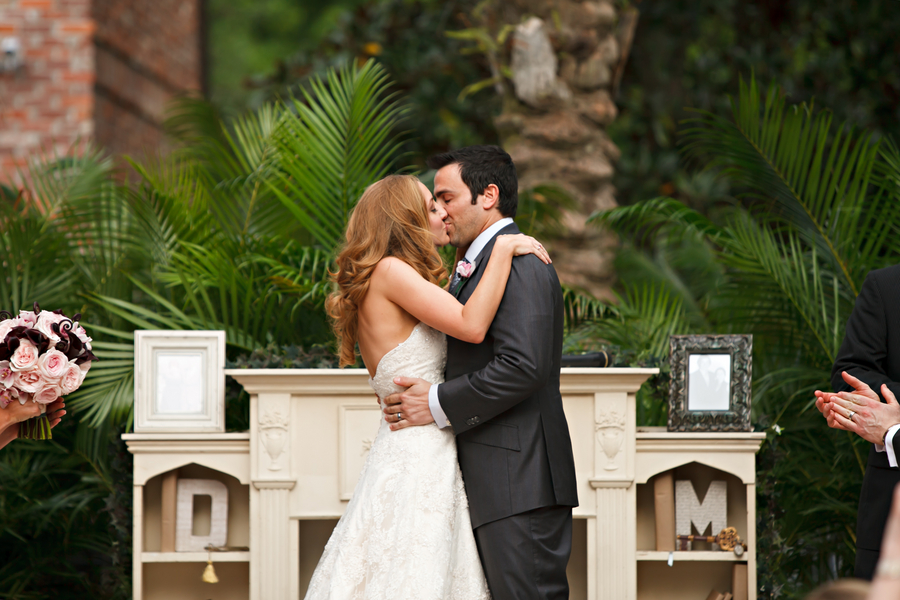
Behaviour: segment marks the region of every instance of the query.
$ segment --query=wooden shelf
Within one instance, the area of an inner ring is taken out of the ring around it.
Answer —
[[[719,551],[674,551],[674,562],[683,562],[687,561],[696,562],[747,562],[747,557],[746,553],[741,557],[737,557],[733,552]],[[664,551],[636,551],[636,561],[653,561],[668,562],[670,552]]]
[[[204,551],[202,552],[143,552],[140,560],[144,563],[206,563],[210,558],[210,554]],[[250,551],[231,551],[229,552],[211,552],[211,558],[214,563],[223,562],[249,562],[250,558]]]

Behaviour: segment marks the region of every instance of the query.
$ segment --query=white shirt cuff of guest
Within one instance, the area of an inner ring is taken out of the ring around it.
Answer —
[[[890,466],[895,468],[899,467],[894,445],[894,438],[898,430],[900,430],[900,423],[891,427],[888,431],[885,437],[885,445],[880,444],[876,444],[876,452],[887,452],[889,463]]]
[[[429,407],[435,423],[436,423],[439,428],[444,428],[450,426],[450,422],[440,404],[438,397],[438,384],[434,384],[430,386],[429,395]]]

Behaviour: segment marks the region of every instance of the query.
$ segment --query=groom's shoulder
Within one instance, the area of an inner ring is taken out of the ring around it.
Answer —
[[[870,271],[863,286],[863,290],[869,289],[870,294],[874,292],[879,296],[890,298],[892,302],[900,297],[900,264]]]
[[[868,277],[879,281],[890,280],[900,280],[900,263],[883,268],[870,271]]]
[[[547,264],[533,254],[528,254],[514,257],[510,277],[512,281],[513,279],[538,287],[545,287],[549,289],[560,289],[560,283],[553,264]]]

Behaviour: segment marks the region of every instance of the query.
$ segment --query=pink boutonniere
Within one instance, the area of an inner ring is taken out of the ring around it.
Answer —
[[[471,276],[475,269],[475,264],[460,260],[457,265],[456,272],[460,278],[467,278]]]

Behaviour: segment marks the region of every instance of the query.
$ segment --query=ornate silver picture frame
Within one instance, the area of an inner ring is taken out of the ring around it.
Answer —
[[[135,395],[134,428],[136,433],[149,432],[224,432],[224,401],[225,331],[167,331],[135,330]]]
[[[752,335],[689,335],[670,337],[670,358],[671,372],[668,421],[668,431],[752,431],[750,417],[752,365]]]

